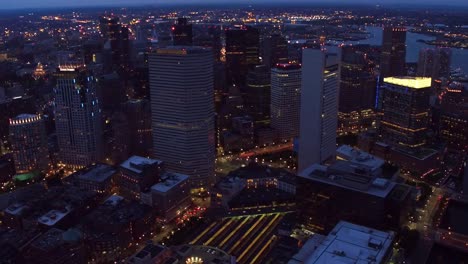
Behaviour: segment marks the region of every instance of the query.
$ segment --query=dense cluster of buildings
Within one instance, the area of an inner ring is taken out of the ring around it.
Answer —
[[[416,67],[406,63],[407,27],[384,25],[382,47],[366,45],[334,45],[327,41],[327,28],[307,22],[280,27],[276,18],[263,23],[247,23],[264,19],[251,15],[242,23],[202,23],[195,11],[183,15],[175,13],[140,18],[107,14],[93,20],[81,20],[78,13],[70,20],[45,16],[42,20],[61,23],[56,32],[42,28],[26,39],[0,39],[0,65],[17,77],[0,76],[0,263],[109,263],[115,261],[137,264],[156,263],[260,263],[269,259],[284,263],[385,263],[393,258],[404,226],[417,225],[410,221],[422,202],[419,198],[426,177],[442,176],[427,192],[449,192],[458,199],[440,198],[433,207],[439,207],[434,233],[425,234],[440,245],[466,251],[467,233],[456,217],[466,206],[459,184],[467,182],[466,153],[468,149],[468,81],[451,76],[451,51],[445,48],[421,49]],[[189,212],[196,202],[210,207],[199,226],[180,225],[196,214]],[[172,246],[170,239],[184,231],[184,241]],[[72,30],[75,23],[83,23],[78,31]],[[445,188],[449,178],[454,187]],[[354,27],[349,32],[361,31]]]

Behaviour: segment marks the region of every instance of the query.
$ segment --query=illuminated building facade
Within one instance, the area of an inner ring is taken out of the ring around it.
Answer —
[[[336,145],[338,114],[339,86],[340,76],[340,65],[341,51],[333,52],[322,49],[304,49],[303,54],[302,77],[300,123],[299,152],[299,172],[315,163],[321,163],[329,159],[333,159],[336,151]]]
[[[101,160],[103,152],[102,143],[102,136],[101,113],[97,96],[97,87],[96,80],[92,74],[82,66],[75,65],[69,66],[61,66],[56,74],[57,80],[57,84],[54,90],[55,96],[56,115],[55,120],[59,151],[59,162],[71,168],[81,168]]]
[[[239,26],[237,27],[228,29],[226,32],[226,44],[225,48],[226,54],[226,75],[228,84],[232,85],[233,84],[240,86],[245,85],[246,77],[249,67],[260,64],[259,55],[260,35],[258,30],[249,26]]]
[[[398,147],[404,149],[410,149],[423,146],[426,142],[426,135],[429,123],[429,115],[430,107],[429,102],[431,82],[431,78],[419,77],[390,77],[384,79],[384,83],[382,87],[384,91],[383,106],[382,110],[383,114],[381,124],[381,139],[388,144],[394,147]]]
[[[154,153],[154,157],[163,161],[168,171],[176,172],[190,176],[190,180],[194,187],[207,187],[212,181],[214,176],[215,150],[214,116],[213,65],[213,55],[210,48],[178,46],[159,49],[149,57],[149,74],[151,94],[152,125]]]
[[[244,108],[247,114],[252,117],[257,124],[265,124],[269,123],[270,117],[270,107],[271,85],[271,81],[270,72],[269,68],[263,65],[258,65],[248,71],[247,80],[247,84],[244,102]]]
[[[173,45],[176,46],[191,46],[193,41],[192,34],[192,24],[188,24],[187,18],[178,18],[177,22],[176,24],[172,26],[171,31],[172,29]]]
[[[35,170],[42,171],[47,169],[48,165],[48,153],[46,129],[44,121],[40,115],[22,114],[10,120],[10,124],[9,128],[10,134],[10,139],[12,146],[14,162],[17,174],[26,173]]]
[[[373,110],[375,102],[376,80],[373,64],[369,59],[367,53],[360,51],[358,46],[346,46],[342,48],[342,54],[340,80],[340,88],[338,122],[338,134],[341,135],[351,133],[358,133],[362,131],[375,126],[375,121],[376,115]]]
[[[301,79],[302,73],[300,64],[277,64],[271,71],[271,126],[275,131],[279,140],[291,140],[299,136],[300,109],[301,97]]]
[[[449,148],[460,150],[468,150],[468,89],[462,83],[454,82],[446,87],[439,95],[440,105],[439,134],[442,139],[447,143]]]
[[[405,62],[406,56],[406,28],[402,27],[384,27],[383,32],[383,40],[381,57],[380,66],[380,77],[381,81],[386,77],[402,76],[406,75],[406,66]]]

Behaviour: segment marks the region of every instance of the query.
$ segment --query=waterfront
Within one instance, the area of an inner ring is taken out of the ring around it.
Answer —
[[[408,32],[406,42],[407,48],[406,61],[411,63],[413,62],[417,62],[420,49],[425,48],[433,48],[436,46],[429,45],[417,40],[434,40],[435,37],[427,35],[416,33]],[[454,69],[461,68],[464,73],[468,73],[468,50],[464,49],[450,48],[452,52],[452,68]],[[383,34],[382,27],[370,26],[366,28],[369,33],[371,37],[365,40],[357,41],[347,41],[346,44],[359,44],[382,45],[382,36]]]

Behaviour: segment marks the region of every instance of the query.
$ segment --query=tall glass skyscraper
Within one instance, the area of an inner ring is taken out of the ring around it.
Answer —
[[[381,136],[383,141],[395,147],[399,147],[405,149],[409,149],[423,146],[426,142],[426,134],[428,129],[430,106],[429,102],[431,82],[431,78],[419,77],[389,77],[384,79],[384,84],[382,88],[384,89],[383,109],[383,115],[381,123]]]
[[[98,161],[102,158],[102,137],[101,114],[96,88],[96,80],[90,71],[81,65],[69,65],[65,66],[60,66],[56,74],[57,80],[57,84],[55,89],[56,119],[56,129],[59,148],[59,162],[69,168],[76,169],[81,168]]]
[[[406,60],[406,28],[402,27],[384,27],[383,32],[383,41],[381,58],[380,67],[380,79],[387,77],[402,76],[406,75]]]
[[[211,49],[193,46],[193,47],[176,46],[160,49],[149,55],[149,75],[151,95],[152,126],[154,153],[155,158],[163,161],[168,170],[189,175],[193,188],[207,187],[213,182],[215,157],[214,109],[213,74],[213,57]]]

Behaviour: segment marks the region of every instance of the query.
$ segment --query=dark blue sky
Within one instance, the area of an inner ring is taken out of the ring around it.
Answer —
[[[44,7],[42,8],[53,7],[64,7],[87,6],[104,6],[102,5],[126,6],[142,4],[190,4],[215,3],[219,4],[224,2],[227,3],[240,3],[253,4],[257,3],[294,2],[301,3],[301,2],[310,4],[315,2],[318,3],[342,3],[348,5],[352,3],[369,4],[388,4],[411,3],[412,5],[421,4],[421,6],[429,4],[452,5],[468,6],[468,0],[398,0],[318,0],[294,0],[290,1],[282,0],[203,0],[11,0],[0,0],[0,9],[33,8]]]

